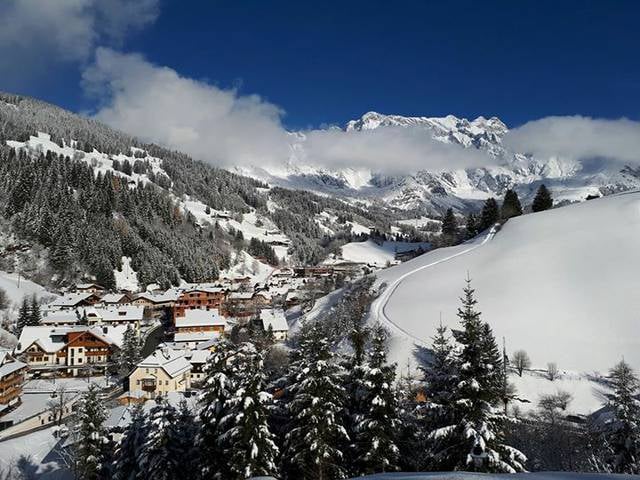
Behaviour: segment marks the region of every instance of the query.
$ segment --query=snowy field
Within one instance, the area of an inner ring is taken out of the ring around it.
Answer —
[[[638,266],[640,262],[640,193],[632,192],[512,219],[491,239],[479,238],[469,243],[428,253],[416,259],[378,273],[378,283],[390,285],[372,307],[372,317],[386,323],[393,332],[391,358],[402,366],[412,359],[414,344],[428,345],[441,315],[444,325],[457,326],[456,312],[467,272],[472,277],[483,319],[492,325],[497,339],[505,338],[508,353],[525,348],[536,368],[545,368],[548,362],[555,362],[561,370],[590,373],[604,372],[623,357],[635,367],[640,367],[640,339],[638,326],[640,306]],[[584,385],[581,389],[588,390],[594,385]]]
[[[347,244],[342,247],[342,258],[345,260],[360,263],[366,263],[384,266],[389,262],[395,261],[395,253],[414,250],[421,246],[426,250],[431,246],[427,243],[421,243],[399,242],[385,241],[381,246],[370,239],[364,242],[352,242]]]
[[[43,295],[53,296],[41,286],[22,277],[18,278],[17,274],[0,271],[0,287],[6,292],[8,297],[11,302],[17,305],[22,301],[23,297],[35,294],[39,297]]]

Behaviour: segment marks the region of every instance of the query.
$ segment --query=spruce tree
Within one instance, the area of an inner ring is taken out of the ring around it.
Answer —
[[[202,478],[224,478],[228,466],[226,462],[223,446],[219,440],[222,433],[221,421],[227,414],[229,410],[228,401],[232,396],[234,387],[232,381],[234,376],[233,367],[230,360],[234,354],[234,347],[230,342],[223,340],[218,344],[216,349],[206,362],[205,369],[206,377],[200,397],[200,403],[202,407],[199,414],[200,427],[196,441],[197,448],[199,455],[199,470]]]
[[[144,473],[145,477],[163,480],[173,480],[183,475],[181,452],[180,447],[180,436],[177,427],[177,413],[174,407],[169,404],[165,398],[160,397],[156,400],[157,404],[150,411],[146,440],[140,453],[140,468]]]
[[[482,210],[478,228],[480,232],[490,228],[499,221],[499,209],[497,201],[493,198],[488,198],[485,202]]]
[[[449,208],[446,212],[443,218],[442,223],[441,230],[446,242],[450,244],[455,242],[458,232],[458,227],[457,220],[451,208]]]
[[[177,409],[176,422],[177,437],[176,448],[182,461],[182,466],[189,475],[195,475],[198,468],[198,458],[195,444],[198,430],[194,415],[184,399],[180,401]]]
[[[478,220],[473,213],[469,213],[466,219],[466,224],[465,229],[467,238],[472,238],[476,236],[479,232],[478,227]]]
[[[398,417],[398,400],[396,396],[396,391],[393,385],[395,380],[395,365],[388,365],[386,359],[387,331],[379,324],[374,327],[368,361],[364,371],[363,384],[365,388],[363,404],[367,406],[362,415],[358,416],[355,432],[358,457],[356,461],[359,475],[393,471],[397,470],[399,459],[399,449],[397,445],[396,433],[400,425],[400,421]]]
[[[105,470],[110,466],[106,460],[109,456],[106,448],[108,444],[107,432],[104,424],[107,418],[107,413],[102,401],[98,396],[98,389],[92,384],[82,397],[78,413],[77,428],[74,434],[75,438],[74,451],[74,466],[76,477],[88,480],[95,480],[103,478]]]
[[[142,346],[137,333],[131,325],[128,325],[123,334],[122,346],[117,356],[118,364],[118,372],[122,377],[129,375],[129,374],[141,360],[141,352]]]
[[[233,360],[235,367],[235,378],[233,393],[226,403],[226,414],[220,421],[221,432],[219,440],[224,450],[228,471],[224,478],[240,480],[256,476],[276,475],[276,458],[278,450],[268,424],[268,407],[272,396],[265,391],[266,378],[263,369],[263,361],[262,354],[258,352],[253,344],[248,342],[239,346]]]
[[[340,378],[344,372],[335,359],[329,343],[321,329],[316,324],[306,331],[299,348],[299,358],[294,361],[292,367],[295,373],[295,382],[291,387],[294,396],[289,406],[291,422],[286,436],[284,457],[290,478],[324,480],[343,477],[345,471],[342,447],[349,439],[345,429],[340,423],[343,413],[344,392],[340,384]]]
[[[16,332],[18,337],[20,336],[24,327],[29,325],[31,320],[31,313],[30,309],[29,302],[26,296],[22,298],[22,302],[19,311],[16,328],[17,332]]]
[[[547,210],[552,208],[553,204],[552,196],[550,192],[544,184],[541,184],[537,192],[532,204],[532,211],[537,212]]]
[[[609,404],[615,416],[615,421],[611,423],[604,436],[606,452],[604,460],[608,470],[614,473],[635,474],[640,474],[640,403],[638,399],[640,392],[640,384],[638,378],[628,364],[623,360],[610,370],[610,383],[612,391],[609,397]]]
[[[467,281],[461,306],[458,311],[462,329],[453,331],[453,335],[459,346],[456,358],[456,366],[458,377],[451,414],[454,423],[440,428],[432,433],[431,437],[438,440],[432,454],[432,462],[437,469],[452,470],[468,470],[498,473],[512,473],[524,470],[525,456],[516,449],[505,444],[505,423],[507,419],[500,407],[503,390],[503,375],[501,355],[490,328],[480,320],[481,313],[476,310],[476,301],[470,280]]]
[[[521,215],[523,213],[521,204],[517,194],[514,190],[508,189],[505,194],[502,206],[501,213],[502,220],[506,220],[513,217]]]
[[[41,322],[41,318],[40,305],[37,298],[35,294],[32,295],[29,309],[29,320],[28,325],[33,326],[38,326]]]
[[[148,428],[146,415],[141,404],[137,404],[130,408],[130,414],[131,418],[130,422],[126,427],[120,440],[116,448],[115,455],[113,476],[114,480],[134,480],[142,478],[146,475],[140,468],[139,459],[143,446],[146,442],[147,428]]]

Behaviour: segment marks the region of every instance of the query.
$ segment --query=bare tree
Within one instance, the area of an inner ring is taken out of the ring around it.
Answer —
[[[47,406],[52,415],[54,421],[57,426],[60,426],[62,424],[62,420],[64,416],[66,404],[70,401],[71,397],[65,385],[59,384],[55,390],[52,394],[51,399],[48,401]]]
[[[520,377],[522,377],[523,371],[531,367],[531,361],[526,351],[524,350],[519,350],[514,352],[512,356],[512,361],[515,369]]]
[[[555,362],[551,362],[547,364],[547,378],[551,381],[553,381],[558,378],[559,372],[557,365]]]

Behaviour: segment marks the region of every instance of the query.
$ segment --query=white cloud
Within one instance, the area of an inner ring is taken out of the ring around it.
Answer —
[[[522,126],[512,130],[506,135],[503,141],[507,147],[514,151],[532,154],[540,158],[561,157],[583,162],[593,159],[607,159],[617,163],[638,163],[640,159],[640,122],[623,119],[614,120],[598,119],[580,116],[553,116],[529,122]]]
[[[481,152],[435,141],[422,130],[406,128],[390,128],[359,132],[345,132],[338,129],[304,131],[304,139],[288,133],[281,123],[283,112],[276,106],[255,95],[240,95],[235,89],[223,89],[207,83],[183,77],[170,68],[153,65],[137,54],[124,54],[102,48],[97,51],[95,63],[84,72],[84,85],[87,90],[102,97],[103,105],[95,115],[97,119],[142,138],[181,150],[195,157],[220,166],[249,166],[282,165],[291,155],[291,143],[297,143],[296,153],[302,162],[332,168],[348,167],[367,168],[387,173],[403,173],[424,169],[434,170],[484,165],[491,161]]]
[[[82,62],[90,59],[98,43],[120,44],[127,33],[133,30],[139,29],[153,22],[159,14],[158,0],[141,0],[137,1],[119,0],[5,0],[0,3],[0,71],[6,77],[23,80],[31,80],[52,65],[71,62]]]

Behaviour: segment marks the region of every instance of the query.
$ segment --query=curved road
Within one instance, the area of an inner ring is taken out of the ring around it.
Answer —
[[[382,294],[375,300],[372,306],[372,311],[375,318],[382,323],[386,323],[407,337],[413,340],[418,344],[424,346],[428,346],[428,342],[415,336],[389,318],[386,314],[385,309],[391,297],[404,280],[415,273],[422,270],[448,261],[454,258],[468,253],[484,245],[494,237],[497,231],[497,224],[489,230],[482,241],[454,254],[430,263],[423,265],[403,274],[386,287]]]

